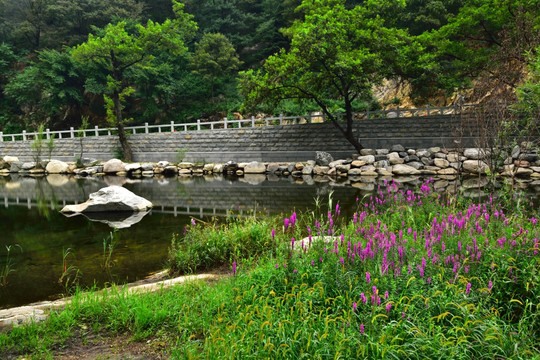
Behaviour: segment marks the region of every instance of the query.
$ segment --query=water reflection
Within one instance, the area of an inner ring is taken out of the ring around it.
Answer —
[[[123,229],[128,228],[140,222],[150,211],[138,211],[136,212],[101,212],[79,213],[61,213],[67,217],[82,216],[86,217],[89,221],[99,222],[103,223],[114,229]]]

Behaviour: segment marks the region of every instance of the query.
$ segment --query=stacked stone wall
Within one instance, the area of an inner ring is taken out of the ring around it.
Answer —
[[[332,123],[317,123],[313,124],[289,125],[235,129],[224,129],[166,133],[136,134],[128,136],[135,161],[157,161],[161,160],[178,161],[181,155],[188,161],[224,162],[229,160],[242,161],[298,161],[314,158],[315,151],[325,151],[330,153],[336,158],[346,158],[354,152],[354,148],[346,141],[338,129]],[[354,131],[363,146],[370,148],[383,148],[398,143],[410,148],[417,148],[437,146],[444,147],[455,147],[456,130],[460,125],[460,119],[450,115],[359,120],[354,122]],[[83,137],[84,157],[106,160],[114,157],[118,154],[119,144],[117,136]],[[71,162],[80,154],[80,139],[56,139],[52,158]],[[0,142],[0,156],[15,156],[24,161],[32,160],[31,140],[11,142]],[[465,129],[466,136],[460,139],[462,145],[472,146],[474,142],[471,131]],[[43,150],[42,159],[49,158],[46,149]]]

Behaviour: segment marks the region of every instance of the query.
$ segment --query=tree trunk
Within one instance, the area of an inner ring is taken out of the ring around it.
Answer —
[[[344,129],[340,124],[335,116],[331,114],[323,103],[315,100],[321,107],[323,111],[326,115],[331,121],[337,129],[341,132],[344,137],[355,149],[359,153],[364,148],[360,142],[356,138],[353,132],[353,115],[352,106],[349,98],[347,96],[345,99],[345,107],[346,112],[345,116],[346,120],[346,128]]]
[[[127,138],[123,124],[122,117],[122,109],[120,101],[119,93],[116,89],[113,94],[114,109],[115,113],[116,122],[120,144],[122,148],[124,160],[122,161],[131,162],[132,160],[132,152],[129,144]]]

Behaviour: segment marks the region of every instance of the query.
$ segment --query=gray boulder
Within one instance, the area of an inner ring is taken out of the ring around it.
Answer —
[[[14,173],[18,172],[22,170],[23,162],[18,161],[14,161],[13,163],[12,161],[10,168],[10,172]]]
[[[332,155],[326,152],[321,151],[317,151],[316,153],[316,157],[315,162],[316,160],[316,165],[323,166],[327,166],[332,162],[334,161]]]
[[[100,189],[98,192],[90,194],[89,200],[81,204],[65,206],[60,212],[64,213],[105,212],[132,211],[145,211],[151,209],[153,205],[151,202],[143,198],[120,186],[111,186]]]

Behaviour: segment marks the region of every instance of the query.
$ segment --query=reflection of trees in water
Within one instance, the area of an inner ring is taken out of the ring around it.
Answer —
[[[51,216],[51,210],[58,211],[58,203],[55,192],[52,186],[47,182],[36,179],[36,198],[38,213],[42,216],[49,220]],[[44,192],[44,187],[49,189],[48,195]]]

